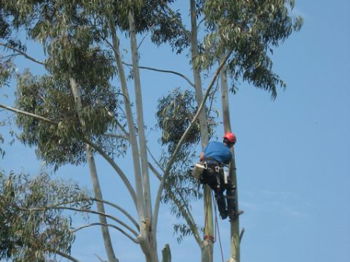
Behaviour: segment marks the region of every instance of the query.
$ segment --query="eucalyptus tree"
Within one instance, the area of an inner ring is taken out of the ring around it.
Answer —
[[[233,80],[233,89],[237,86],[235,80],[247,81],[270,92],[275,98],[277,85],[285,85],[272,70],[272,62],[268,55],[270,48],[276,46],[298,28],[300,22],[292,19],[288,5],[294,2],[275,0],[258,1],[188,0],[192,27],[187,31],[179,13],[170,9],[172,1],[112,1],[66,0],[52,1],[37,0],[33,1],[1,1],[1,45],[45,67],[47,75],[40,77],[33,76],[28,72],[18,78],[18,105],[20,109],[6,108],[22,114],[17,121],[22,130],[22,141],[37,148],[40,157],[57,167],[65,163],[79,164],[89,159],[92,177],[97,178],[92,153],[97,152],[111,165],[123,182],[138,214],[136,219],[120,208],[135,228],[120,223],[128,232],[121,231],[133,241],[141,246],[147,261],[158,261],[156,232],[161,195],[165,202],[171,202],[175,213],[183,217],[187,224],[174,227],[183,235],[192,234],[201,249],[203,261],[213,261],[213,232],[210,195],[207,189],[205,196],[205,239],[201,239],[200,230],[189,208],[189,199],[202,196],[194,187],[195,183],[184,172],[189,167],[191,146],[201,141],[202,147],[207,143],[213,127],[207,124],[213,120],[207,105],[208,96],[216,96],[213,87],[223,67]],[[160,101],[157,116],[159,125],[162,130],[162,142],[167,148],[167,155],[160,161],[155,161],[158,168],[149,163],[144,128],[141,85],[138,44],[136,34],[150,33],[152,41],[158,44],[169,43],[175,52],[180,53],[190,47],[189,64],[192,64],[194,84],[187,78],[194,93],[176,91]],[[43,63],[26,53],[26,48],[22,43],[11,38],[11,31],[23,29],[29,38],[41,44],[47,56]],[[127,75],[128,69],[121,51],[121,35],[124,31],[129,36],[132,64],[131,74],[134,82],[136,113],[135,122]],[[130,145],[133,161],[133,173],[125,174],[114,160],[115,156],[122,155],[126,143]],[[239,262],[239,244],[237,240],[239,227],[238,218],[232,222],[232,247],[231,260]],[[160,186],[152,204],[149,177],[150,169],[160,180]],[[202,86],[203,73],[215,73],[206,91]],[[96,198],[103,198],[98,192],[99,185],[94,183]],[[99,216],[111,218],[103,212],[99,212]],[[228,129],[227,116],[225,112],[225,128]],[[134,187],[130,181],[130,177],[135,178]],[[113,84],[115,74],[119,79]],[[227,113],[228,103],[223,104]],[[117,99],[120,92],[122,103]],[[125,108],[119,111],[121,105]]]
[[[80,189],[78,185],[74,184],[68,184],[61,181],[51,179],[47,174],[43,173],[34,178],[24,174],[16,174],[12,173],[7,175],[0,171],[0,259],[12,259],[12,261],[61,261],[60,258],[64,258],[74,262],[79,261],[70,254],[71,247],[74,240],[74,231],[72,228],[71,218],[67,214],[63,214],[63,210],[89,210],[92,202],[86,192]]]
[[[270,56],[273,52],[273,48],[277,46],[286,39],[295,31],[299,30],[302,24],[302,19],[290,13],[294,7],[294,0],[278,1],[273,0],[259,1],[224,1],[216,0],[196,1],[190,0],[191,20],[191,59],[197,102],[201,103],[201,73],[211,71],[218,62],[220,64],[226,58],[225,68],[221,73],[222,107],[225,132],[231,130],[229,111],[228,88],[227,75],[231,78],[231,90],[236,92],[239,81],[250,83],[256,87],[264,89],[271,93],[272,98],[276,98],[278,87],[286,87],[285,83],[272,71],[272,61]],[[241,236],[239,230],[239,216],[231,222],[231,250],[230,261],[240,261],[239,244]],[[230,170],[231,178],[236,188],[236,213],[239,214],[238,205],[237,182],[235,160],[233,159]],[[202,121],[201,127],[202,139],[202,145],[206,143],[208,129]],[[209,246],[207,251],[203,252],[202,261],[212,261],[211,251]],[[211,228],[210,219],[206,219],[205,233],[213,236]],[[198,39],[197,31],[201,32],[202,39]],[[199,119],[205,119],[204,111]],[[206,202],[205,207],[210,210],[210,205]],[[206,211],[205,218],[210,212]],[[213,245],[209,240],[208,246]],[[198,24],[197,19],[201,21]]]
[[[303,18],[291,15],[291,11],[294,7],[294,0],[238,1],[225,1],[209,0],[207,1],[199,1],[198,7],[199,12],[202,13],[208,32],[204,37],[203,44],[203,52],[196,57],[196,61],[201,68],[209,68],[219,61],[219,63],[229,54],[230,56],[221,75],[222,110],[223,114],[224,130],[231,131],[231,127],[229,111],[228,91],[227,74],[231,77],[232,91],[236,90],[238,81],[244,81],[250,83],[255,87],[264,89],[271,93],[272,98],[276,98],[277,94],[277,88],[287,86],[272,69],[272,61],[270,56],[273,52],[273,48],[277,46],[291,35],[294,31],[298,31],[301,27]],[[235,220],[231,221],[231,254],[230,261],[240,261],[240,244],[239,219],[238,214]],[[236,189],[235,198],[236,213],[238,213],[238,202],[236,168],[234,154],[230,169],[230,175]]]
[[[18,125],[23,131],[20,139],[27,144],[36,146],[39,156],[56,167],[66,163],[79,164],[86,161],[86,153],[91,156],[90,147],[99,152],[115,169],[128,189],[139,216],[137,228],[141,234],[129,238],[140,244],[146,256],[147,261],[158,261],[155,231],[151,226],[157,226],[152,216],[148,170],[145,141],[142,129],[142,109],[138,108],[139,142],[137,142],[130,99],[125,79],[125,75],[119,49],[119,40],[116,33],[117,29],[126,30],[144,30],[151,23],[154,28],[154,19],[145,19],[145,16],[156,17],[161,25],[167,18],[165,13],[160,19],[152,12],[160,12],[157,1],[149,1],[146,10],[128,1],[124,1],[125,6],[106,1],[92,3],[88,1],[26,1],[19,3],[3,3],[2,13],[6,14],[9,18],[6,22],[15,29],[24,28],[29,38],[41,42],[48,56],[45,62],[41,62],[28,55],[20,42],[9,40],[1,45],[36,62],[46,67],[48,75],[40,77],[33,76],[28,72],[18,77],[18,95],[17,104],[20,110],[8,107],[1,107],[23,114],[18,116]],[[110,156],[115,150],[113,140],[104,137],[107,130],[113,131],[118,124],[130,142],[134,159],[134,171],[136,190],[131,186],[128,178]],[[95,44],[103,42],[111,45],[123,93],[128,130],[124,129],[118,118],[114,118],[115,95],[111,93],[106,79],[111,79],[111,73],[115,69],[110,63],[108,52],[104,54]],[[174,31],[163,35],[154,29],[154,40],[160,42],[170,39]],[[131,44],[135,52],[135,39],[131,38]],[[87,69],[93,61],[95,65],[91,71]],[[137,92],[140,92],[139,83],[135,84]],[[108,41],[110,35],[112,42]],[[134,78],[137,79],[137,71]],[[67,152],[63,156],[62,151]],[[132,233],[136,232],[129,228]],[[138,55],[134,53],[134,58]]]

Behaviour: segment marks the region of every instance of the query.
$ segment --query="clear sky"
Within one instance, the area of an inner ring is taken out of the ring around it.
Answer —
[[[302,30],[291,37],[276,50],[273,58],[275,71],[287,82],[288,88],[280,92],[276,100],[272,101],[267,93],[242,83],[238,93],[230,96],[231,121],[238,138],[236,153],[240,209],[245,211],[240,220],[245,232],[241,246],[241,257],[243,262],[296,262],[330,262],[346,262],[350,261],[350,112],[350,87],[348,82],[350,70],[350,2],[346,0],[325,1],[304,1],[298,0],[295,12],[303,16],[304,24]],[[160,95],[177,86],[187,87],[183,80],[172,76],[142,72],[146,120],[153,128],[155,104]],[[175,220],[167,207],[161,207],[162,216],[159,227],[159,251],[167,242],[171,245],[173,261],[199,261],[200,253],[192,238],[185,239],[179,246],[168,228]],[[35,160],[35,152],[16,143],[14,147],[6,146],[7,156],[0,160],[0,168],[7,170],[38,172],[42,164]],[[177,70],[190,76],[189,68],[183,57],[168,56],[169,48],[141,49],[141,64]],[[89,230],[78,235],[73,255],[85,262],[99,261],[94,254],[104,255],[99,231]],[[118,199],[125,204],[128,200],[118,186],[120,182],[101,159],[98,165],[106,200]],[[138,248],[117,233],[113,233],[116,252],[121,262],[131,262],[144,261]],[[72,179],[90,188],[87,166],[77,167],[65,166],[55,175]],[[229,254],[229,222],[218,220],[225,261]],[[159,155],[156,138],[149,128],[147,134],[155,155]],[[194,213],[198,214],[198,222],[202,222],[202,203],[194,203]],[[220,248],[217,240],[215,250],[215,261],[221,261]],[[222,129],[220,125],[216,134],[221,137]],[[0,95],[10,90],[0,90]],[[6,98],[0,97],[0,102],[5,102]],[[128,163],[124,161],[123,165],[128,169]],[[23,63],[23,67],[31,65]],[[1,134],[4,128],[0,127]]]

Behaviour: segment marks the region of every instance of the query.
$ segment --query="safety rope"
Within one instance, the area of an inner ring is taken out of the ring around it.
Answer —
[[[212,200],[214,203],[215,222],[215,238],[220,240],[219,241],[219,242],[221,254],[222,262],[224,262],[223,248],[222,247],[220,231],[219,226],[218,220],[217,211],[216,201],[213,195],[213,191],[211,195],[212,196]]]

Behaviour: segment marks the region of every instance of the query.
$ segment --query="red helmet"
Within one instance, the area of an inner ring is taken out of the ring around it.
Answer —
[[[236,138],[235,134],[231,132],[226,132],[223,138],[226,139],[227,139],[227,141],[233,144],[235,144],[237,139]]]

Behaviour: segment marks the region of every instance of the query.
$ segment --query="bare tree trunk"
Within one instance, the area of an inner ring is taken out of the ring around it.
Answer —
[[[141,164],[142,176],[143,196],[145,215],[145,220],[144,227],[141,227],[141,234],[144,234],[146,243],[142,243],[140,244],[145,245],[148,250],[151,262],[158,262],[157,250],[156,231],[151,229],[152,221],[152,212],[150,191],[150,187],[148,167],[147,147],[144,129],[143,107],[141,85],[139,68],[138,57],[136,34],[134,18],[134,15],[132,11],[129,11],[128,20],[129,18],[130,40],[132,55],[133,75],[134,79],[135,95],[137,112],[138,134],[139,139]]]
[[[87,161],[89,166],[90,174],[96,200],[97,199],[103,199],[102,193],[97,173],[95,162],[92,151],[89,145],[86,144],[86,151]],[[74,79],[70,78],[70,84],[71,88],[74,98],[77,112],[83,131],[86,125],[84,120],[81,117],[82,104],[81,99],[81,95],[80,88]],[[116,262],[120,261],[116,258],[114,251],[108,227],[104,226],[101,226],[101,229],[105,248],[108,259],[109,262]],[[98,213],[105,213],[104,204],[101,202],[97,202],[96,204]],[[99,219],[101,224],[108,224],[105,216],[99,214]]]
[[[127,120],[129,129],[129,140],[131,147],[133,162],[135,181],[136,186],[137,204],[137,210],[140,220],[140,228],[142,228],[145,221],[145,214],[143,202],[143,195],[142,180],[138,145],[136,137],[136,134],[131,107],[130,97],[129,94],[123,65],[120,53],[120,47],[119,40],[116,33],[112,18],[110,20],[110,27],[112,38],[113,49],[115,58],[117,65],[118,74],[120,79],[124,100],[126,115]]]
[[[203,242],[201,246],[202,255],[201,262],[213,262],[213,244],[214,239],[213,214],[211,192],[211,190],[206,184],[204,187],[204,215],[205,219],[204,232],[204,238]],[[191,41],[192,63],[192,68],[194,77],[196,100],[198,105],[202,102],[203,98],[202,84],[201,81],[200,70],[195,67],[194,63],[195,59],[198,55],[197,24],[196,13],[195,0],[190,0],[191,26]],[[202,150],[208,144],[209,136],[208,131],[207,114],[204,106],[204,108],[199,115],[201,137]]]
[[[88,164],[89,166],[91,179],[93,186],[95,197],[95,198],[99,199],[103,199],[103,197],[97,173],[95,162],[92,151],[89,145],[86,145],[86,151]],[[109,262],[117,262],[119,261],[115,256],[109,231],[107,226],[101,226],[102,234],[106,251],[108,259]],[[106,213],[104,208],[104,204],[102,202],[98,201],[96,202],[97,210],[98,212],[102,213]],[[108,224],[105,216],[99,215],[99,220],[101,224]]]
[[[221,73],[221,87],[222,107],[224,126],[225,132],[231,132],[230,115],[229,107],[228,92],[228,88],[226,68]],[[229,262],[240,262],[240,249],[239,226],[239,216],[235,216],[237,217],[231,221],[231,256]],[[232,182],[236,189],[235,190],[234,198],[235,203],[234,203],[236,211],[238,211],[238,202],[237,183],[236,166],[235,159],[234,148],[232,148],[232,159],[229,170],[230,174],[230,178]]]

